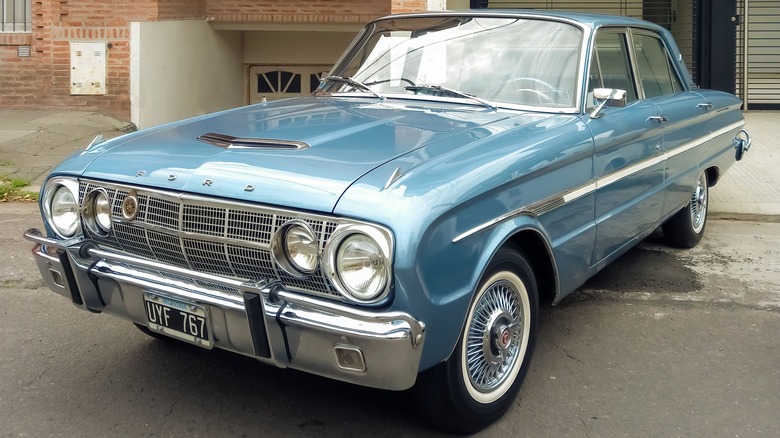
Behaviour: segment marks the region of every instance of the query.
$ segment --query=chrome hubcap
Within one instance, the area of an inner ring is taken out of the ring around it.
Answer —
[[[481,392],[489,392],[502,384],[518,361],[522,334],[522,307],[518,290],[512,283],[506,280],[499,280],[490,286],[475,305],[474,315],[470,323],[467,334],[466,359],[469,379],[474,387]]]
[[[695,187],[692,193],[690,205],[691,222],[694,232],[699,233],[703,228],[706,216],[708,196],[706,184],[707,184],[705,175],[703,173],[699,178]]]

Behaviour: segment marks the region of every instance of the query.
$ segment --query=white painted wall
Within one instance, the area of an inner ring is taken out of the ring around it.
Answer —
[[[465,10],[470,8],[470,1],[468,0],[446,0],[446,9],[453,10]]]
[[[245,100],[245,83],[242,59],[242,32],[228,31],[215,31],[204,20],[179,20],[155,22],[131,22],[131,120],[141,129],[185,118],[243,105]]]
[[[336,62],[341,54],[356,36],[357,32],[317,32],[295,31],[246,31],[244,35],[244,63],[255,65],[301,65],[324,64],[331,65]]]

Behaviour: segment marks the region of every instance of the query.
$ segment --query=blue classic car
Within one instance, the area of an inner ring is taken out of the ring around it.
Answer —
[[[702,238],[707,220],[708,191],[750,146],[738,98],[723,92],[696,89],[669,32],[651,23],[622,17],[550,12],[492,10],[395,15],[372,21],[359,34],[312,96],[242,107],[93,143],[54,169],[39,197],[46,231],[28,230],[40,272],[50,288],[84,310],[111,314],[127,320],[151,336],[228,350],[280,367],[288,367],[352,383],[391,390],[413,389],[421,411],[443,428],[473,433],[498,418],[512,405],[529,368],[537,334],[538,307],[541,301],[556,303],[660,226],[671,245],[691,248]]]

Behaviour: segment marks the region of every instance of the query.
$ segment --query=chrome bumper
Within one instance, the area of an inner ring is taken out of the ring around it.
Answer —
[[[215,347],[257,358],[260,361],[280,367],[288,367],[347,382],[389,390],[402,390],[411,387],[416,379],[425,336],[425,325],[403,312],[373,312],[356,309],[342,304],[288,292],[278,281],[243,282],[102,250],[83,240],[64,241],[47,238],[37,229],[30,229],[23,236],[36,244],[32,251],[43,279],[53,291],[68,298],[77,306],[88,311],[109,313],[142,325],[148,324],[142,296],[147,292],[207,308]]]

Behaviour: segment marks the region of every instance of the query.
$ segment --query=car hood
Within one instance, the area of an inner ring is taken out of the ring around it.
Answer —
[[[384,101],[363,98],[345,99],[311,97],[282,101],[236,109],[137,132],[98,145],[81,154],[84,177],[305,209],[326,212],[333,210],[339,198],[353,182],[380,165],[424,146],[467,131],[519,115],[515,112],[492,111],[478,106],[406,101]],[[208,132],[240,138],[291,141],[306,143],[301,149],[282,149],[260,145],[229,149],[197,139]]]

